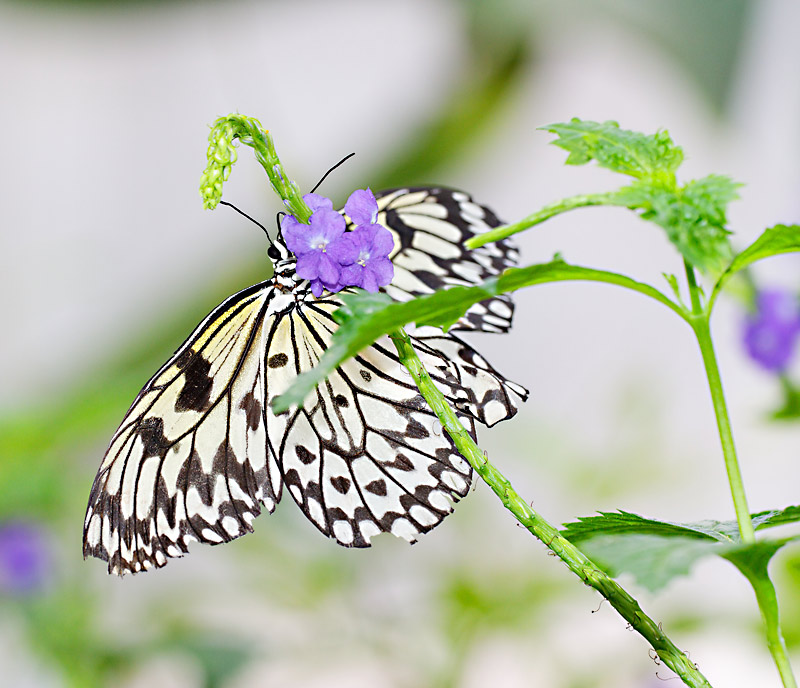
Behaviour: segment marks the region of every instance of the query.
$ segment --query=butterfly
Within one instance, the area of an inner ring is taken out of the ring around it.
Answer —
[[[83,553],[108,561],[108,572],[120,575],[164,566],[170,558],[184,556],[193,540],[217,545],[253,531],[252,522],[263,508],[272,513],[286,490],[317,529],[345,547],[368,547],[373,536],[386,531],[412,542],[440,523],[469,489],[473,473],[411,380],[387,336],[338,367],[306,400],[303,406],[276,415],[269,403],[321,357],[337,327],[332,315],[341,304],[338,294],[326,292],[316,299],[295,272],[295,259],[278,235],[268,252],[274,263],[273,277],[234,294],[211,312],[140,391],[113,437],[92,486],[84,524]],[[518,251],[505,240],[466,252],[463,241],[500,224],[493,212],[460,191],[425,187],[388,190],[375,195],[380,209],[377,222],[392,231],[394,279],[383,291],[401,302],[455,285],[475,285],[517,263]],[[506,379],[453,331],[508,332],[514,311],[511,298],[504,294],[476,304],[446,333],[431,327],[410,328],[411,340],[425,366],[473,438],[476,422],[489,426],[513,416],[528,391]]]

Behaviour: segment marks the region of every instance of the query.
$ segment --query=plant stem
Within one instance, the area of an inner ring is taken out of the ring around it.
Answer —
[[[401,361],[409,371],[421,393],[453,440],[456,447],[517,520],[568,566],[584,583],[597,590],[628,623],[649,642],[661,660],[681,678],[686,685],[695,688],[703,687],[710,688],[710,684],[683,652],[676,647],[657,624],[643,612],[637,601],[570,542],[518,495],[506,477],[491,464],[484,452],[476,445],[428,374],[414,349],[408,336],[402,328],[390,334]]]
[[[768,647],[781,678],[784,688],[797,688],[797,684],[790,664],[784,639],[780,629],[779,610],[775,588],[765,569],[764,575],[756,577],[747,576],[755,592],[758,604],[765,626]]]
[[[709,326],[709,312],[703,308],[700,298],[700,290],[696,282],[694,268],[685,260],[685,266],[692,306],[692,317],[690,321],[699,345],[707,377],[723,453],[728,480],[742,543],[751,544],[755,542],[755,536],[737,456],[720,374]]]
[[[517,222],[497,227],[486,232],[472,237],[464,243],[467,248],[474,249],[489,243],[496,242],[541,223],[554,216],[578,208],[600,205],[615,205],[616,192],[609,192],[574,196],[546,206]]]
[[[692,307],[691,324],[698,340],[707,376],[718,427],[727,474],[742,542],[752,545],[756,540],[737,457],[725,398],[709,325],[712,302],[704,309],[700,299],[700,290],[696,282],[694,268],[684,260]],[[784,639],[780,628],[777,598],[774,586],[769,577],[765,561],[761,575],[751,575],[746,568],[739,567],[752,585],[764,623],[768,647],[785,688],[798,688],[788,658]]]

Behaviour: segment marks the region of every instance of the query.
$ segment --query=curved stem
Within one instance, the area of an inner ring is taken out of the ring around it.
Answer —
[[[390,334],[401,361],[409,371],[421,393],[453,440],[456,447],[517,520],[557,556],[586,584],[596,589],[629,624],[649,642],[663,662],[678,675],[686,685],[695,688],[710,688],[710,683],[687,657],[664,633],[658,624],[645,614],[636,600],[596,565],[518,495],[508,480],[488,459],[482,450],[476,445],[428,374],[414,349],[408,336],[402,328]]]
[[[543,222],[559,214],[578,208],[601,205],[613,205],[613,200],[617,194],[613,192],[573,196],[548,205],[517,222],[501,226],[470,238],[465,243],[466,247],[472,249],[477,248],[486,244],[502,240]]]

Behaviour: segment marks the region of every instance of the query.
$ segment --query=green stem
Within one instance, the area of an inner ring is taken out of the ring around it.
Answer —
[[[702,305],[693,267],[685,260],[685,267],[692,303],[692,317],[690,321],[699,344],[707,376],[717,423],[729,483],[742,542],[752,544],[756,542],[755,533],[747,503],[745,491],[737,456],[719,370],[709,326],[712,300],[705,309]],[[768,575],[765,563],[762,575],[748,575],[746,568],[740,568],[752,585],[765,626],[767,644],[785,688],[798,688],[787,655],[785,643],[780,629],[778,604],[774,586]]]
[[[637,601],[570,542],[518,495],[506,477],[491,463],[460,422],[439,389],[434,384],[412,346],[410,339],[403,329],[399,329],[390,335],[397,349],[400,360],[409,371],[421,393],[453,440],[456,447],[517,520],[568,566],[584,583],[597,590],[628,623],[649,642],[663,662],[691,688],[710,687],[709,683],[687,656],[677,648],[656,623],[643,612]]]
[[[499,241],[541,223],[554,216],[577,208],[600,205],[615,205],[614,198],[618,195],[613,191],[612,193],[600,193],[574,196],[546,206],[517,222],[499,227],[471,238],[465,242],[466,248],[473,249],[494,242]]]
[[[215,122],[209,135],[209,145],[207,153],[207,166],[201,178],[200,191],[206,209],[213,209],[218,204],[222,194],[223,182],[228,178],[231,169],[237,158],[236,150],[233,142],[237,139],[254,149],[256,158],[265,170],[273,188],[283,201],[287,209],[299,222],[308,223],[312,211],[302,199],[302,195],[297,184],[288,177],[277,155],[272,138],[257,119],[236,114],[220,118]]]
[[[709,326],[709,313],[703,309],[693,267],[686,261],[685,266],[692,306],[692,317],[690,321],[699,345],[707,377],[721,443],[727,475],[741,538],[743,543],[750,544],[755,543],[755,534],[747,503],[746,494],[737,456],[720,374]]]
[[[773,583],[765,571],[763,576],[753,577],[747,576],[755,592],[757,601],[765,626],[768,647],[781,678],[784,688],[797,688],[797,684],[790,664],[784,639],[780,629],[779,610],[776,593]]]

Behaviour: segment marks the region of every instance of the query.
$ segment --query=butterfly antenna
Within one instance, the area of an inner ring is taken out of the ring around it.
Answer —
[[[281,222],[282,218],[288,214],[283,211],[278,211],[276,215],[277,235],[283,242]]]
[[[331,172],[332,172],[340,166],[350,158],[356,154],[354,153],[350,153],[342,159],[327,171],[313,188],[310,193],[314,193],[319,186],[321,185]]]
[[[271,246],[273,243],[272,239],[269,236],[268,230],[263,225],[231,203],[220,199],[220,204],[225,205],[232,208],[238,213],[246,218],[261,228],[264,232]]]

